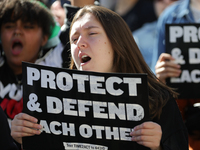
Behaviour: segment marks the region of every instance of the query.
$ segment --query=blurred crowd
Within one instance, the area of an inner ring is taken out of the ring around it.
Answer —
[[[0,11],[1,41],[0,76],[0,104],[4,113],[2,118],[7,118],[9,126],[11,126],[11,121],[14,117],[14,116],[22,111],[22,70],[21,61],[25,61],[48,66],[69,68],[71,54],[70,51],[69,35],[71,22],[75,13],[82,7],[86,5],[98,5],[103,6],[112,10],[119,14],[122,17],[129,27],[140,51],[142,54],[148,66],[161,83],[167,84],[166,80],[170,78],[180,76],[181,72],[181,64],[175,63],[173,56],[166,52],[166,45],[165,24],[196,24],[200,23],[200,0],[40,0],[40,4],[46,8],[46,16],[41,16],[38,21],[34,20],[40,15],[35,15],[32,21],[39,25],[48,23],[50,27],[43,25],[31,35],[27,32],[26,42],[17,38],[21,35],[20,30],[26,25],[30,28],[34,28],[30,25],[18,20],[19,18],[23,20],[28,19],[28,14],[24,18],[18,14],[9,19],[4,19],[9,16],[3,8],[4,7],[12,7],[10,6],[1,6],[2,10]],[[178,99],[176,100],[184,122],[188,130],[189,148],[191,150],[200,150],[200,97],[195,99],[191,97],[192,98]],[[29,47],[32,43],[33,50],[32,51],[27,48],[27,52],[23,54],[24,56],[18,59],[9,55],[9,45],[5,43],[11,43],[13,49],[15,49],[15,54],[19,53],[20,49],[26,47],[26,43]],[[11,28],[16,25],[19,29],[15,35],[15,40],[10,42],[8,38],[9,33],[8,28]],[[6,87],[9,87],[16,83],[15,94],[11,97],[10,94],[6,93]],[[49,17],[50,13],[54,19],[43,20],[44,18]],[[3,140],[12,141],[12,137],[8,136]],[[8,21],[17,22],[15,25],[9,23]],[[6,132],[10,133],[9,127]],[[2,134],[0,139],[4,138]],[[35,44],[34,44],[34,35],[35,36]],[[11,147],[15,147],[14,143]],[[38,35],[33,34],[38,32]],[[16,144],[19,148],[21,146]]]

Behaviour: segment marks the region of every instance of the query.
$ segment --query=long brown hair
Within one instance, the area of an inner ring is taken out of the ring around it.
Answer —
[[[129,28],[123,19],[116,13],[104,7],[100,6],[96,6],[90,5],[92,6],[86,6],[79,10],[74,17],[71,26],[72,27],[75,21],[82,17],[84,14],[89,13],[93,14],[103,27],[111,43],[112,47],[114,51],[114,61],[113,63],[116,69],[116,72],[121,73],[145,73],[148,75],[149,97],[149,107],[151,118],[160,117],[161,111],[162,113],[162,108],[166,103],[170,97],[170,95],[177,96],[177,93],[175,92],[164,84],[159,81],[149,68],[144,59],[135,41]],[[71,62],[70,69],[76,69],[76,67],[73,59],[71,57]]]

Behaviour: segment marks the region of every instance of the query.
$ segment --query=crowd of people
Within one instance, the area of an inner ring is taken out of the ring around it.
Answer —
[[[137,142],[138,144],[153,150],[198,150],[200,146],[200,98],[178,98],[183,93],[178,93],[175,89],[170,87],[166,81],[170,78],[181,76],[181,64],[177,64],[174,57],[170,54],[166,52],[166,24],[196,24],[200,22],[200,0],[119,0],[115,1],[93,0],[54,0],[50,1],[46,0],[1,0],[0,5],[0,66],[0,108],[1,124],[0,147],[4,150],[16,150],[23,149],[22,145],[22,137],[37,135],[41,134],[42,125],[38,124],[38,119],[25,113],[22,113],[23,106],[22,65],[23,61],[41,65],[85,71],[91,71],[105,73],[147,73],[149,94],[148,92],[150,121],[144,122],[137,126],[133,127],[134,129],[130,134],[132,142]]]

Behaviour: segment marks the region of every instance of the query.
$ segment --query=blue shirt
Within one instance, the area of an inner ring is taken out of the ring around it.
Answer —
[[[137,30],[132,33],[135,40],[145,60],[148,66],[149,66],[152,71],[154,70],[154,66],[152,66],[152,60],[153,52],[155,49],[155,42],[157,38],[157,33],[156,35],[157,30],[156,29],[157,21],[153,21],[155,22],[149,23],[144,24],[141,28]]]
[[[174,23],[178,24],[185,23],[195,23],[190,7],[190,0],[182,0],[176,2],[164,10],[164,11],[161,15],[158,20],[157,27],[158,33],[158,37],[156,42],[155,51],[153,52],[153,56],[152,65],[155,66],[158,59],[160,55],[160,54],[165,52],[165,24],[170,24]]]

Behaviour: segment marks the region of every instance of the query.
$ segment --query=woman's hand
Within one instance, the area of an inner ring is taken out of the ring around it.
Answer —
[[[22,137],[28,136],[39,135],[41,133],[40,129],[42,129],[42,126],[38,124],[37,123],[38,120],[35,118],[31,116],[24,113],[19,113],[21,114],[16,115],[12,121],[11,124],[11,135],[18,143],[22,144]]]
[[[164,83],[166,82],[166,78],[173,77],[177,77],[179,76],[181,72],[180,67],[181,66],[177,64],[173,61],[175,60],[171,55],[166,53],[162,53],[159,58],[156,64],[155,69],[156,75],[158,79]]]
[[[132,137],[132,141],[134,141],[141,145],[148,147],[152,150],[161,150],[160,142],[161,140],[162,134],[162,130],[160,125],[156,123],[152,122],[145,122],[137,126],[135,126],[133,130],[130,134]]]

